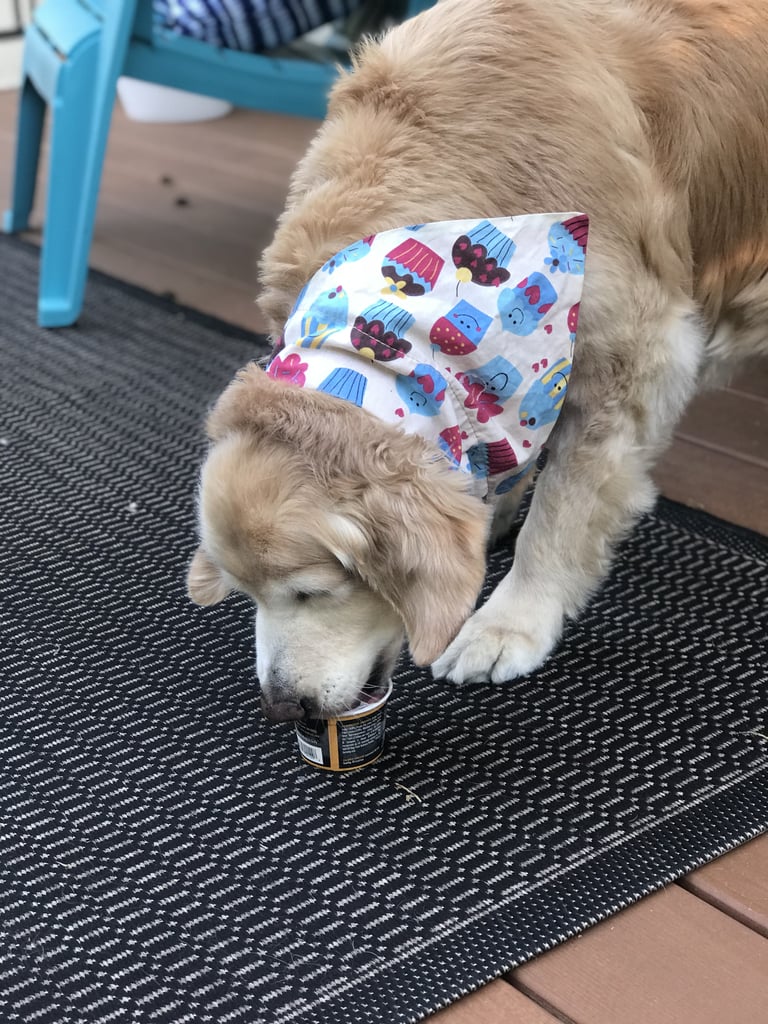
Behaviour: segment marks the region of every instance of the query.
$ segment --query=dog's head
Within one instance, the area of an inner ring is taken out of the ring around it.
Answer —
[[[253,364],[243,370],[220,398],[207,421],[211,447],[202,470],[199,504],[201,542],[188,571],[188,591],[193,601],[205,605],[219,603],[234,589],[248,594],[256,603],[257,668],[266,715],[278,719],[339,714],[353,706],[361,693],[384,690],[406,633],[415,662],[429,664],[444,650],[473,609],[484,575],[488,515],[484,504],[466,492],[463,475],[449,468],[426,442],[380,423],[365,411],[330,396],[278,383]]]

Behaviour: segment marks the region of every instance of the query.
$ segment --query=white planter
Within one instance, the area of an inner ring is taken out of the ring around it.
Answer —
[[[120,77],[117,84],[118,95],[127,116],[133,120],[145,122],[191,122],[208,120],[222,117],[231,111],[232,105],[225,101],[127,77]]]
[[[30,0],[0,0],[0,90],[16,90],[21,83],[23,40],[23,29],[31,19]]]
[[[23,38],[9,38],[0,40],[0,91],[19,89],[21,83],[22,73]]]

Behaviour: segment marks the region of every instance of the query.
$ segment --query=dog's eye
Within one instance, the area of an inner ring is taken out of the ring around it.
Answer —
[[[313,600],[330,597],[332,592],[325,590],[316,590],[314,591],[298,591],[294,592],[293,596],[295,603],[303,604]]]

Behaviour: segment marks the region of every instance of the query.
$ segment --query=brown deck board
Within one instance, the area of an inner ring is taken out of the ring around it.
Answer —
[[[768,401],[768,360],[755,362],[741,369],[730,382],[729,387],[741,392],[760,396]]]
[[[435,1024],[557,1024],[557,1019],[534,1002],[502,980],[497,980],[431,1016],[429,1020]]]
[[[135,123],[126,118],[118,104],[115,109],[105,163],[90,261],[93,266],[159,294],[171,293],[179,302],[261,333],[266,327],[256,304],[256,262],[273,235],[276,220],[284,204],[290,173],[317,128],[317,121],[239,109],[223,119],[197,124],[160,125]],[[11,153],[15,134],[16,96],[0,92],[0,154]],[[45,150],[41,157],[41,175],[32,225],[40,225],[43,216],[47,160]],[[10,188],[11,160],[0,159],[0,206],[5,207]],[[175,205],[178,197],[188,200],[188,205]]]
[[[692,404],[676,430],[676,435],[684,440],[694,440],[718,452],[732,454],[745,459],[768,470],[768,401],[760,396],[726,389],[721,391],[701,394]]]
[[[768,1019],[768,941],[675,884],[647,898],[512,973],[512,983],[530,997],[576,1024],[757,1024]]]
[[[764,936],[768,939],[768,833],[738,848],[727,856],[718,859],[688,876],[682,884],[692,893]]]
[[[692,507],[704,510],[730,522],[768,535],[768,469],[736,457],[731,453],[714,451],[694,439],[688,440],[677,438],[658,464],[653,475],[663,494]]]
[[[761,838],[718,860],[671,887],[531,962],[510,976],[527,994],[499,979],[432,1017],[441,1024],[551,1024],[554,1020],[584,1024],[754,1024],[768,1021],[768,966],[765,962],[768,870],[768,837]],[[264,325],[254,301],[257,291],[255,264],[270,239],[287,191],[289,175],[316,128],[316,122],[239,110],[225,119],[190,125],[143,125],[128,121],[118,106],[113,120],[91,256],[91,265],[157,293],[172,292],[180,302],[259,332]],[[728,389],[695,399],[680,427],[681,432],[655,476],[666,496],[768,534],[768,484],[765,407],[768,403],[768,361],[737,373]],[[4,208],[10,185],[10,158],[15,133],[16,95],[0,92],[0,208]],[[33,223],[41,223],[45,181],[41,181]],[[190,199],[189,206],[175,206],[178,195]]]
[[[224,277],[163,252],[155,252],[153,262],[157,286],[149,290],[171,297],[179,303],[256,332],[264,332],[265,326],[255,302],[255,287],[228,280]],[[144,282],[134,281],[129,272],[144,255],[143,247],[124,242],[119,245],[106,241],[96,240],[92,248],[93,263],[109,267],[108,272],[118,278],[147,287]]]

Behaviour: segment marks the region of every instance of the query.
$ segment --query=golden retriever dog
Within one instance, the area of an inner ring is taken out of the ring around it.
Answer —
[[[454,683],[503,682],[537,669],[557,645],[565,620],[578,614],[607,572],[616,543],[655,501],[650,471],[697,386],[721,381],[744,356],[768,353],[768,1],[759,0],[445,0],[363,48],[333,90],[327,117],[293,177],[286,209],[261,264],[261,306],[278,337],[304,285],[332,255],[364,236],[417,223],[565,210],[585,211],[591,224],[573,374],[516,547],[513,568],[482,607],[474,609],[484,573],[486,544],[511,525],[526,481],[508,493],[495,513],[466,490],[466,481],[426,442],[333,395],[287,386],[251,364],[223,393],[207,421],[211,447],[202,470],[199,501],[200,543],[188,573],[188,593],[199,604],[217,603],[235,588],[256,601],[257,668],[266,714],[274,720],[340,712],[385,685],[406,634],[414,660]]]

